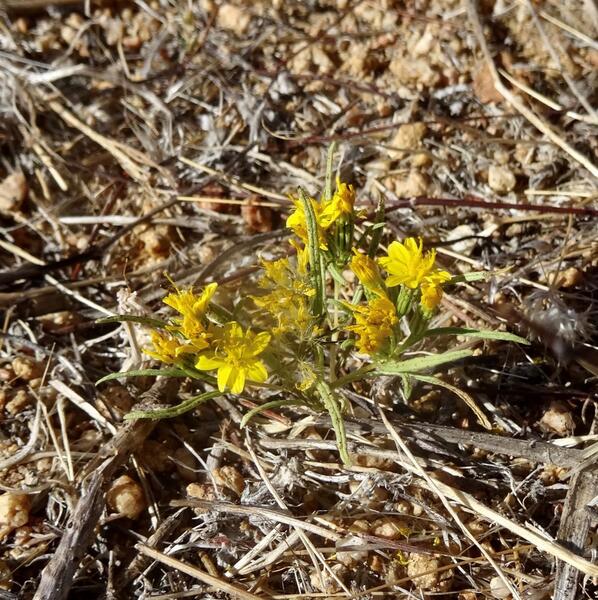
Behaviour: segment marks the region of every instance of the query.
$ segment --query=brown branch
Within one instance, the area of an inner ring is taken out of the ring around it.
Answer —
[[[490,210],[518,210],[533,211],[541,213],[546,213],[598,217],[598,209],[590,207],[578,207],[543,205],[539,205],[526,202],[513,203],[501,201],[489,201],[468,195],[461,199],[457,198],[434,198],[423,196],[408,198],[402,197],[388,202],[387,213],[404,208],[413,208],[417,206],[434,206],[464,208],[476,208]]]

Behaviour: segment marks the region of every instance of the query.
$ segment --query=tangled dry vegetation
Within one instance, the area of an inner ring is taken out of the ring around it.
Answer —
[[[0,3],[0,238],[2,329],[0,364],[0,598],[433,598],[592,598],[596,592],[596,494],[598,256],[596,195],[598,20],[594,2],[325,0],[302,2],[143,0],[125,2],[6,0]],[[260,415],[246,431],[238,427],[243,414],[261,401],[256,392],[217,401],[169,421],[122,421],[131,407],[175,404],[193,392],[192,385],[150,378],[93,385],[102,375],[144,365],[145,332],[130,325],[97,324],[97,318],[116,313],[150,315],[159,309],[167,272],[179,286],[216,281],[229,290],[250,289],[259,255],[281,255],[291,190],[321,188],[322,159],[331,140],[340,143],[343,179],[356,185],[358,205],[368,212],[384,198],[390,225],[385,240],[421,235],[450,272],[493,271],[490,281],[464,285],[443,297],[440,324],[509,330],[531,338],[533,345],[457,340],[458,348],[485,347],[484,354],[450,366],[440,377],[471,394],[492,422],[493,432],[483,431],[456,397],[421,384],[406,404],[394,379],[351,391],[346,424],[353,467],[341,467],[328,418],[305,409],[289,408]]]

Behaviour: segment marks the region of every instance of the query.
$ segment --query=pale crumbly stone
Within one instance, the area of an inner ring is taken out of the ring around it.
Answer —
[[[407,123],[400,126],[396,134],[392,139],[389,146],[394,147],[388,150],[388,155],[394,159],[403,157],[407,153],[404,151],[410,151],[419,148],[422,140],[427,130],[427,126],[421,122]]]
[[[38,378],[43,374],[43,366],[31,359],[26,357],[17,357],[12,361],[11,365],[16,377],[28,381]]]
[[[23,389],[19,389],[10,400],[6,404],[5,409],[7,413],[13,416],[17,415],[25,408],[31,404],[32,399],[30,395]]]
[[[19,210],[27,195],[28,189],[26,178],[22,172],[15,172],[5,178],[0,184],[0,212],[8,216],[12,216],[15,211]]]
[[[549,409],[545,411],[539,422],[541,429],[545,431],[555,433],[562,436],[567,436],[572,434],[575,428],[575,421],[571,411],[565,403],[559,402],[551,402]]]
[[[575,286],[582,282],[584,278],[584,272],[580,269],[573,266],[562,271],[549,273],[547,279],[549,284],[559,288],[567,288]]]
[[[452,570],[442,571],[438,572],[442,565],[441,560],[437,557],[426,555],[410,553],[407,568],[407,575],[419,589],[434,592],[445,592],[450,590],[452,586],[453,576]]]
[[[106,500],[110,508],[122,516],[132,519],[137,519],[146,507],[146,502],[142,487],[137,482],[127,475],[123,475],[115,480],[106,494]]]
[[[370,533],[375,536],[390,539],[404,539],[409,533],[411,531],[407,522],[398,518],[389,516],[377,520],[373,522],[370,529]]]
[[[492,597],[498,600],[504,600],[511,597],[511,592],[501,578],[495,575],[490,581],[490,592]]]
[[[491,165],[488,171],[488,184],[492,190],[499,194],[505,194],[511,191],[515,188],[516,182],[515,176],[510,169],[505,166]]]
[[[341,589],[337,579],[344,583],[344,581],[349,574],[349,570],[343,564],[337,563],[331,567],[331,571],[336,575],[337,580],[327,571],[322,569],[319,574],[315,569],[310,573],[310,580],[313,587],[318,590],[326,594],[337,594]]]
[[[428,178],[418,170],[412,169],[406,177],[393,177],[389,183],[391,188],[398,197],[415,197],[425,195],[428,189],[429,183]]]
[[[186,488],[186,492],[189,497],[198,499],[203,500],[211,501],[216,499],[216,496],[214,488],[211,484],[194,483],[190,483]]]
[[[13,530],[26,524],[29,519],[29,513],[31,504],[29,496],[9,493],[0,494],[0,541],[9,535]]]
[[[212,470],[212,474],[217,484],[231,490],[240,496],[244,490],[245,484],[245,480],[239,471],[234,466],[226,466]]]
[[[248,13],[242,9],[230,3],[225,3],[218,9],[217,22],[218,27],[227,30],[232,31],[238,35],[244,34],[250,22],[250,17]]]

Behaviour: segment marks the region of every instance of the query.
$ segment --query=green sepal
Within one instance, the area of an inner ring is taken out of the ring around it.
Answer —
[[[399,318],[403,317],[409,310],[414,293],[414,291],[401,284],[396,303],[397,313]]]

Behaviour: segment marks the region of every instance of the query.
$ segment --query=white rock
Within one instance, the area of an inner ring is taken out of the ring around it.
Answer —
[[[517,181],[511,170],[504,166],[491,165],[488,171],[488,184],[492,190],[499,194],[505,194],[513,190]]]

